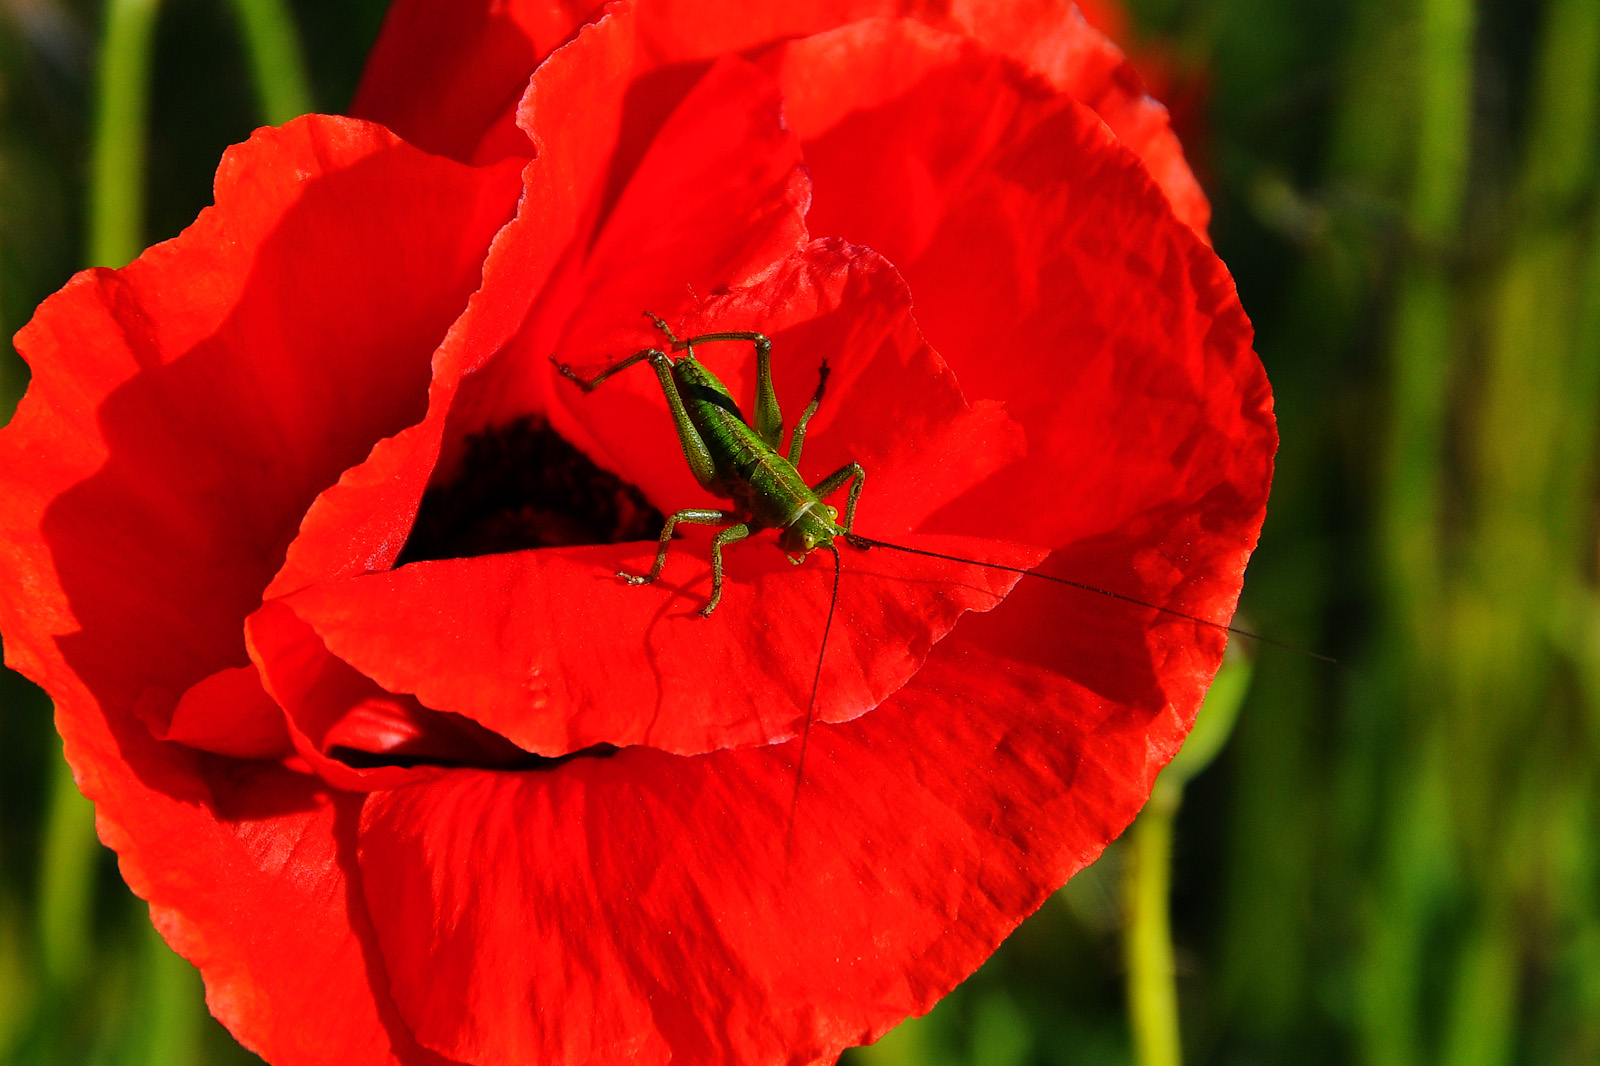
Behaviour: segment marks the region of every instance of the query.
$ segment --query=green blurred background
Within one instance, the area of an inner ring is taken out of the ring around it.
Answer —
[[[1137,828],[1051,901],[931,1015],[848,1057],[858,1066],[1173,1065],[1178,1031],[1188,1063],[1491,1066],[1600,1063],[1600,604],[1596,588],[1596,432],[1600,411],[1600,254],[1595,177],[1600,146],[1600,0],[1129,0],[1125,44],[1171,98],[1215,205],[1214,242],[1236,277],[1276,391],[1283,443],[1269,520],[1245,590],[1249,626],[1340,657],[1340,668],[1272,650],[1230,662],[1182,766],[1167,774]],[[147,158],[136,138],[92,149],[106,4],[92,0],[0,0],[0,333],[9,336],[78,267],[174,234],[206,204],[218,155],[265,119],[345,106],[383,13],[377,0],[114,0],[126,53],[103,69],[137,82],[140,35],[155,34]],[[0,676],[0,1064],[252,1062],[204,1012],[197,974],[163,947],[94,838],[88,805],[70,788],[43,695],[15,675]],[[95,170],[146,175],[147,210],[90,191]],[[25,388],[26,368],[0,346],[0,421]]]

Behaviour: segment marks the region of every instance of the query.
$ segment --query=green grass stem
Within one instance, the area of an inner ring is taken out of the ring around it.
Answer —
[[[145,994],[149,1000],[142,1027],[143,1054],[136,1066],[195,1066],[200,1060],[200,1041],[205,1015],[202,983],[196,968],[170,949],[153,927],[145,919],[141,968]],[[145,909],[141,902],[137,907],[142,913]]]
[[[1129,1019],[1136,1066],[1182,1066],[1181,1033],[1174,949],[1169,913],[1174,822],[1186,783],[1210,765],[1230,738],[1252,679],[1252,661],[1232,649],[1218,673],[1182,749],[1157,778],[1150,799],[1129,832],[1129,847],[1124,874],[1125,929],[1123,942]]]
[[[1125,876],[1126,928],[1124,940],[1129,1015],[1136,1066],[1180,1066],[1182,1058],[1175,963],[1169,913],[1173,820],[1181,800],[1181,787],[1168,780],[1158,780],[1155,792],[1131,829]]]
[[[153,39],[160,0],[108,0],[100,49],[96,92],[89,200],[89,257],[90,265],[120,267],[139,255],[144,243],[146,163]]]
[[[240,24],[257,97],[263,119],[268,125],[280,125],[300,115],[312,112],[314,108],[305,58],[292,12],[286,0],[232,0]]]
[[[41,960],[48,977],[59,986],[70,986],[82,978],[90,956],[95,869],[99,846],[94,827],[93,805],[79,793],[65,759],[58,759],[55,765],[39,870],[37,908]]]
[[[1473,68],[1476,6],[1473,0],[1417,0],[1419,56],[1417,89],[1419,102],[1415,170],[1411,202],[1412,224],[1418,234],[1429,241],[1453,241],[1459,227],[1466,198],[1473,101]]]

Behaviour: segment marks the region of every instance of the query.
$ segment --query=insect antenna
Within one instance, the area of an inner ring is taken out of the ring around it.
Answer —
[[[835,545],[821,544],[834,555],[835,570],[831,597],[818,656],[797,762],[785,842],[785,857],[791,854],[794,829],[806,757],[826,650],[837,603],[842,565],[840,553]]]
[[[1179,610],[1148,602],[1131,596],[1070,579],[1023,568],[988,562],[895,544],[851,533],[846,535],[847,542],[861,550],[880,548],[1024,575],[1098,594],[1190,621],[1254,641],[1338,666],[1338,659],[1230,625],[1213,621]]]

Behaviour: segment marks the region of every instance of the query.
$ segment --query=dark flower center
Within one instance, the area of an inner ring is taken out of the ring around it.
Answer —
[[[353,767],[367,769],[386,767],[411,768],[421,766],[459,767],[508,771],[551,770],[579,758],[609,758],[621,750],[612,744],[598,744],[558,757],[547,757],[513,750],[507,741],[502,751],[500,745],[480,758],[457,759],[389,753],[378,753],[342,746],[335,746],[329,750],[329,755]]]
[[[418,561],[461,558],[529,549],[656,539],[664,526],[664,517],[635,486],[600,468],[538,416],[528,416],[469,437],[459,477],[447,484],[430,488],[423,497],[414,527],[395,565]]]

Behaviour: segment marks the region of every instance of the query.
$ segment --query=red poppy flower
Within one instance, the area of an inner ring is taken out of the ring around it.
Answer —
[[[1206,209],[1163,118],[1112,47],[1064,4],[622,2],[579,19],[557,4],[399,0],[350,118],[312,117],[257,134],[222,160],[214,208],[122,271],[87,271],[46,302],[18,340],[35,377],[0,446],[5,493],[0,611],[9,662],[49,689],[80,785],[164,936],[205,973],[211,1010],[275,1064],[824,1060],[927,1008],[1128,823],[1185,733],[1223,647],[1215,628],[981,566],[848,547],[792,840],[789,805],[833,573],[816,559],[794,568],[762,541],[730,548],[725,600],[706,620],[707,539],[677,541],[661,584],[632,588],[612,574],[647,566],[660,513],[707,502],[679,455],[659,386],[639,369],[586,396],[552,372],[550,357],[591,369],[655,341],[646,308],[682,332],[760,329],[772,338],[774,379],[792,419],[826,358],[834,373],[799,467],[812,480],[853,459],[869,471],[857,529],[915,547],[1063,575],[1211,620],[1229,617],[1262,516],[1275,440],[1269,393],[1230,279],[1201,236]],[[700,352],[739,397],[754,387],[749,351],[725,343]]]

